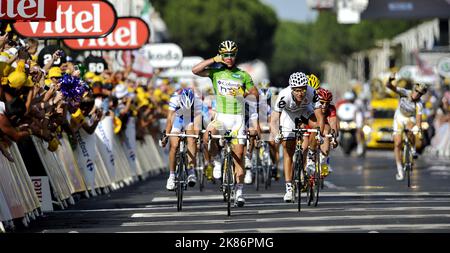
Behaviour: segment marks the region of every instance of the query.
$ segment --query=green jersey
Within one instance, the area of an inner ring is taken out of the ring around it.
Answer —
[[[244,106],[244,102],[243,93],[253,87],[254,85],[250,75],[246,72],[237,68],[229,69],[223,68],[225,69],[216,69],[210,70],[209,76],[212,81],[214,90],[216,97],[216,109],[218,113],[229,114],[242,114]]]

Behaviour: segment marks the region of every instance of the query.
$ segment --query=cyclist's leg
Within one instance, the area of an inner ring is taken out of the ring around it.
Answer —
[[[402,121],[400,120],[400,116],[396,115],[394,116],[393,131],[394,147],[394,151],[396,163],[397,173],[396,178],[399,180],[403,179],[403,174],[404,176],[403,170],[402,161],[401,163],[402,157],[402,135],[404,126]]]
[[[197,150],[196,139],[192,138],[187,138],[187,144],[188,152],[187,150],[188,164],[188,183],[190,187],[191,187],[195,186],[196,182],[197,179],[195,174],[196,158]],[[198,130],[195,130],[194,124],[190,123],[192,124],[187,125],[186,128],[186,134],[194,135],[198,135]]]
[[[169,137],[170,148],[169,149],[169,177],[166,184],[166,189],[169,190],[174,190],[175,186],[175,175],[176,159],[176,155],[179,145],[179,138],[177,137]],[[174,126],[175,127],[172,127],[171,133],[180,133],[182,129],[179,129]]]
[[[248,147],[246,144],[244,147],[245,152],[244,150],[245,158],[244,156],[245,162],[244,160],[245,172],[245,178],[244,180],[246,184],[251,184],[252,182],[252,163],[253,151],[255,146],[256,138],[254,137],[250,137]],[[249,131],[250,135],[256,135],[257,133],[256,129],[252,128],[249,128]]]
[[[320,162],[322,166],[322,174],[323,176],[327,176],[330,171],[329,157],[330,147],[330,138],[324,138],[324,143],[320,146],[321,152],[320,157],[321,161]],[[330,130],[331,128],[329,124],[325,124],[324,135],[326,135],[330,133]]]
[[[298,114],[285,111],[283,111],[280,116],[280,124],[282,127],[284,139],[281,143],[283,147],[283,166],[285,178],[285,182],[291,184],[293,175],[292,170],[292,160],[295,150],[295,134],[288,131],[296,128],[296,121]]]
[[[356,127],[356,131],[357,149],[357,155],[359,156],[363,156],[365,147],[365,143],[364,132],[362,131],[364,123],[363,125],[364,120],[362,111],[357,111],[355,118]]]
[[[329,155],[330,147],[330,138],[324,138],[324,142],[320,147],[322,154],[325,154],[323,155],[327,156]],[[331,134],[330,133],[330,131],[331,129],[329,124],[325,124],[325,127],[323,135]]]
[[[278,170],[279,156],[279,144],[275,143],[275,141],[268,141],[269,147],[270,159],[271,157],[273,167],[272,174],[272,176],[278,180],[279,178]]]
[[[294,139],[288,139],[290,140],[286,140],[282,141],[283,153],[283,164],[285,180],[286,183],[292,183],[293,177],[292,165],[293,161],[293,157],[295,150],[295,148],[296,144]]]
[[[212,139],[211,142],[210,149],[207,148],[204,149],[206,156],[205,154],[205,158],[213,157],[217,155],[220,150],[217,139]],[[210,131],[212,135],[217,135],[219,132],[217,128],[216,129],[215,121],[213,121],[207,126],[205,134],[203,136],[203,142],[206,148],[207,147],[208,147],[209,137],[208,138],[208,134]],[[211,160],[207,159],[206,162],[208,162]]]
[[[408,132],[408,136],[407,136],[409,141],[411,145],[411,147],[413,151],[413,156],[416,156],[415,141],[415,137],[414,133],[410,131],[411,132]],[[409,119],[408,117],[408,122],[406,124],[407,128],[410,130],[416,125],[416,122],[415,117],[410,117]]]
[[[314,171],[315,169],[315,152],[314,152],[319,144],[317,142],[316,138],[316,133],[311,133],[307,139],[308,139],[309,145],[309,149],[307,157],[307,161],[306,165],[307,167],[310,171]],[[316,128],[320,126],[319,125],[315,116],[313,112],[308,116],[310,117],[306,117],[308,120],[308,126],[312,128]]]

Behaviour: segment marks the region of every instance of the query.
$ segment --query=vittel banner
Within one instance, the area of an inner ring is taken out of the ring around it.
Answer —
[[[55,21],[56,19],[57,0],[0,0],[0,20],[7,20],[30,21],[36,21],[40,20],[51,21]]]
[[[26,37],[46,39],[83,38],[95,38],[104,37],[114,30],[117,20],[117,15],[115,9],[110,3],[102,1],[85,1],[81,0],[77,1],[63,1],[59,0],[57,4],[56,20],[53,22],[17,22],[12,26],[18,34]]]
[[[117,24],[115,28],[110,34],[103,38],[91,39],[67,39],[63,41],[68,47],[74,50],[131,50],[140,48],[148,42],[150,35],[150,31],[146,23],[142,19],[133,17],[122,17],[117,19]]]

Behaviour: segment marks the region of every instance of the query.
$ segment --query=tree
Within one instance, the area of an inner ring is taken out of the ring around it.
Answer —
[[[274,53],[269,65],[270,75],[274,86],[286,86],[288,81],[289,75],[294,72],[301,71],[307,74],[320,71],[320,64],[311,52],[311,42],[310,33],[313,27],[309,24],[301,24],[293,22],[280,22],[280,23],[274,37]]]
[[[207,58],[215,55],[220,42],[227,39],[234,40],[238,45],[239,49],[239,60],[244,61],[258,58],[265,60],[270,59],[272,50],[272,38],[278,23],[275,12],[269,7],[261,3],[257,0],[230,0],[226,1],[204,0],[193,0],[189,1],[175,0],[170,0],[166,3],[156,5],[162,7],[162,17],[165,21],[170,31],[171,40],[181,46],[185,55],[197,55]]]

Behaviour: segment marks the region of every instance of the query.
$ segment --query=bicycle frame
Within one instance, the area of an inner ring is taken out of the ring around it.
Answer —
[[[196,135],[188,135],[183,133],[181,134],[167,134],[164,136],[173,137],[179,137],[179,148],[175,158],[179,161],[176,167],[175,176],[175,181],[177,200],[177,211],[181,211],[182,209],[183,192],[187,189],[188,160],[187,157],[187,138],[200,138]]]
[[[403,158],[402,156],[403,167],[406,173],[407,179],[407,183],[408,187],[411,187],[411,177],[413,166],[412,150],[411,144],[408,137],[408,133],[411,132],[410,130],[405,128],[402,133],[403,143]]]
[[[222,166],[222,181],[221,188],[223,192],[224,197],[224,201],[227,202],[227,215],[230,216],[231,214],[231,197],[234,193],[234,188],[236,181],[235,179],[234,162],[232,154],[232,145],[231,143],[233,139],[247,139],[249,136],[243,136],[245,137],[239,136],[235,137],[231,135],[231,131],[228,129],[224,135],[212,135],[210,131],[208,134],[209,142],[213,139],[219,139],[219,145],[223,147],[222,152],[224,153],[223,156],[224,162]],[[233,205],[236,206],[237,204],[237,200],[235,197]]]

